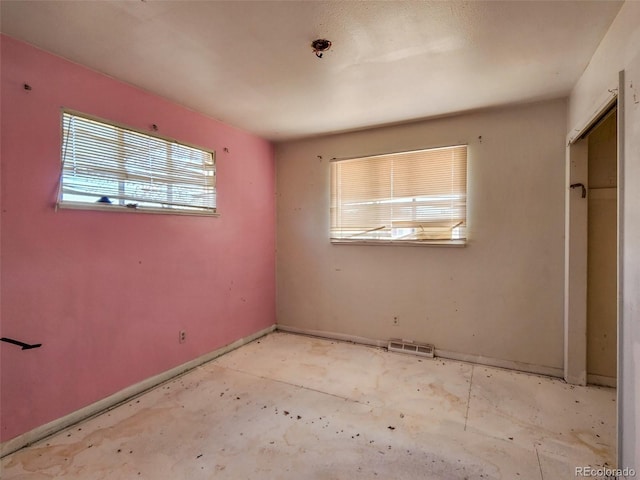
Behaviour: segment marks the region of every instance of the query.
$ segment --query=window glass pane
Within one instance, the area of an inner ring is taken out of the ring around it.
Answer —
[[[63,131],[62,154],[63,168],[61,198],[62,203],[93,203],[106,196],[113,205],[189,210],[215,211],[216,202],[215,187],[215,165],[213,153],[203,150],[65,112],[63,116]]]
[[[464,240],[466,230],[466,170],[467,146],[451,147],[359,158],[334,162],[331,167],[331,238],[346,240],[404,240],[419,241]]]

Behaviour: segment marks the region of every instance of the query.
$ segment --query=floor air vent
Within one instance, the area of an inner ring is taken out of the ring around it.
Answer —
[[[426,344],[418,343],[407,340],[391,339],[388,344],[388,350],[390,351],[410,354],[433,358],[434,356],[434,346],[430,344]]]

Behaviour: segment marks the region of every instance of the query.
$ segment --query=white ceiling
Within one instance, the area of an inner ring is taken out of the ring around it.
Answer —
[[[469,1],[256,1],[0,1],[2,32],[241,128],[275,141],[449,114],[479,108],[560,97],[569,94],[622,4],[615,1]],[[316,38],[328,38],[334,46],[319,60],[309,45]]]

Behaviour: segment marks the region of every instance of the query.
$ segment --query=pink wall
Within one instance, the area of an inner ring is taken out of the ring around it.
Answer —
[[[272,147],[269,142],[7,37],[1,36],[1,68],[1,335],[44,345],[41,349],[25,350],[1,342],[1,441],[7,440],[143,380],[275,323],[275,171]],[[69,210],[54,211],[60,166],[61,106],[146,130],[156,123],[161,134],[217,151],[219,218]],[[187,330],[187,342],[178,344],[178,330]],[[32,91],[24,90],[23,83],[32,85]]]

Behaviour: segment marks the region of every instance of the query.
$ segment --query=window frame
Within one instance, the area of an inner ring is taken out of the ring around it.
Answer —
[[[177,140],[171,137],[153,132],[151,132],[115,121],[109,120],[93,115],[67,108],[62,108],[60,112],[60,174],[58,182],[58,192],[56,200],[55,209],[86,210],[135,213],[146,214],[179,215],[219,217],[217,198],[217,160],[215,150],[187,142]],[[125,204],[115,203],[86,202],[63,200],[64,152],[64,118],[66,114],[104,124],[108,126],[146,136],[167,142],[167,148],[175,144],[211,154],[213,165],[214,189],[216,197],[215,206],[211,209],[204,207],[181,207],[163,207],[138,205],[134,207],[129,207]]]
[[[394,239],[382,238],[378,239],[364,238],[337,238],[332,236],[333,223],[333,218],[332,210],[334,207],[332,197],[333,197],[334,181],[333,174],[329,173],[329,240],[332,245],[389,246],[459,247],[466,247],[469,241],[468,216],[469,167],[470,150],[468,142],[457,144],[434,146],[408,150],[353,156],[338,158],[332,158],[329,164],[332,172],[334,162],[336,163],[345,161],[415,153],[425,151],[461,147],[466,147],[465,166],[465,213],[464,217],[465,235],[463,239],[433,239],[427,240],[405,239]]]

